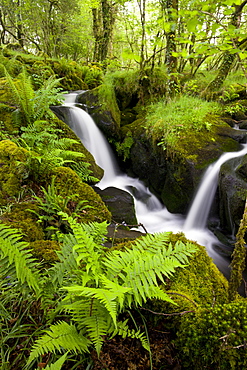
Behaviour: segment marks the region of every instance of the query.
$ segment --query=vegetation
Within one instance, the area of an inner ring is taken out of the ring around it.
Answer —
[[[210,130],[212,118],[212,115],[219,113],[221,108],[220,105],[215,102],[208,102],[199,98],[184,95],[173,99],[165,104],[161,102],[154,104],[147,108],[146,123],[146,128],[151,139],[161,145],[164,150],[172,151],[176,151],[176,145],[180,139],[180,137],[185,135],[188,130],[198,131]]]
[[[246,72],[246,0],[213,2],[160,1],[85,1],[51,0],[25,1],[2,0],[0,14],[0,317],[0,370],[28,369],[79,370],[119,369],[160,370],[164,368],[241,370],[247,366],[246,342],[246,298],[240,297],[238,291],[245,265],[246,211],[241,221],[231,265],[232,273],[229,284],[205,252],[205,248],[187,240],[183,234],[148,234],[133,241],[109,239],[108,228],[112,215],[92,186],[102,178],[103,172],[67,125],[56,117],[50,107],[62,103],[65,91],[87,90],[88,108],[103,125],[111,117],[114,134],[111,140],[124,167],[137,176],[140,167],[144,178],[154,176],[153,189],[161,198],[169,198],[166,204],[176,203],[178,198],[188,207],[189,197],[187,193],[199,180],[201,172],[224,151],[238,149],[243,136],[233,133],[230,126],[239,121],[246,130],[247,115]],[[246,168],[243,164],[239,174],[246,179]],[[159,178],[164,178],[164,187],[159,186]],[[239,191],[246,196],[245,184]]]

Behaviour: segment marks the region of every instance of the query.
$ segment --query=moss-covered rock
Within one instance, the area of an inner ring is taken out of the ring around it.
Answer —
[[[186,133],[186,136],[180,138],[176,146],[176,150],[169,152],[163,149],[150,139],[144,128],[145,126],[145,118],[140,118],[131,124],[121,128],[121,135],[123,139],[130,133],[133,140],[129,153],[129,160],[125,162],[126,169],[145,182],[154,193],[160,197],[170,212],[177,213],[185,213],[199,183],[203,173],[208,166],[219,158],[221,154],[227,151],[237,151],[240,147],[239,143],[243,138],[243,134],[236,136],[235,131],[224,122],[216,119],[209,130],[199,131],[192,130]]]
[[[19,230],[23,235],[23,239],[28,242],[32,242],[38,240],[42,240],[44,237],[44,233],[42,229],[41,224],[37,222],[38,218],[35,213],[39,212],[38,206],[32,202],[28,201],[30,202],[15,203],[12,205],[11,210],[3,214],[1,217],[2,222],[10,226]]]
[[[12,197],[17,196],[21,190],[21,186],[25,175],[25,168],[21,164],[26,162],[28,156],[28,152],[23,148],[19,147],[13,142],[9,140],[2,140],[0,143],[0,204],[6,204],[8,197]]]
[[[206,305],[195,313],[192,313],[183,318],[176,342],[179,353],[184,369],[207,369],[212,370],[216,369],[227,370],[241,370],[247,368],[247,354],[245,346],[247,331],[247,303],[246,298],[232,303],[220,304]]]
[[[53,263],[58,260],[58,257],[56,251],[60,251],[60,246],[58,242],[53,240],[35,240],[37,241],[30,242],[29,245],[32,250],[32,253],[35,258],[46,263]]]
[[[85,201],[85,208],[80,214],[80,222],[98,221],[96,222],[111,221],[111,214],[107,208],[98,194],[87,184],[82,182],[76,173],[71,169],[67,167],[57,167],[51,172],[51,176],[55,176],[55,185],[57,193],[65,198],[65,197],[69,196],[73,196],[73,201],[76,202]],[[86,208],[87,205],[91,208]]]

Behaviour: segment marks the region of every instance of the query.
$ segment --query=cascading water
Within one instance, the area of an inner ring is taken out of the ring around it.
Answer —
[[[70,124],[71,128],[94,157],[97,164],[104,169],[104,175],[101,181],[97,185],[101,190],[111,186],[127,191],[133,195],[135,203],[136,214],[138,221],[144,225],[148,232],[152,233],[164,231],[169,231],[176,232],[183,231],[188,239],[194,240],[207,248],[207,252],[214,260],[219,269],[227,275],[228,267],[229,262],[222,257],[214,250],[213,246],[220,243],[213,233],[206,228],[206,224],[208,216],[216,190],[219,170],[221,165],[229,159],[242,156],[247,153],[247,145],[244,145],[242,151],[226,153],[220,157],[218,161],[209,167],[204,176],[186,220],[184,216],[170,213],[139,179],[129,177],[125,174],[121,173],[110,147],[103,135],[89,115],[82,109],[75,106],[76,93],[72,94],[68,94],[65,98],[64,106],[70,107],[71,120]]]

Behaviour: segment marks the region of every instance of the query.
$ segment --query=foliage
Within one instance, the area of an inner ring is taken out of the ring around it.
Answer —
[[[158,145],[161,145],[163,149],[174,150],[179,139],[182,136],[189,130],[202,131],[209,130],[211,125],[210,121],[207,117],[211,114],[214,115],[220,112],[220,108],[218,104],[214,102],[208,102],[199,98],[183,95],[179,97],[171,100],[165,103],[161,101],[157,103],[150,105],[147,110],[146,121],[146,129],[148,134],[154,142],[158,142]]]
[[[63,226],[65,226],[60,215],[60,212],[72,213],[73,215],[77,215],[85,209],[92,207],[87,204],[87,200],[82,200],[78,202],[75,202],[75,198],[77,197],[77,194],[70,196],[63,197],[57,193],[55,183],[55,177],[52,177],[51,183],[52,184],[48,185],[47,191],[44,187],[40,187],[43,193],[43,196],[32,196],[37,201],[39,208],[39,212],[33,210],[29,210],[35,213],[38,218],[38,222],[42,222],[44,229],[48,234],[49,236],[58,230]],[[73,203],[73,212],[69,210],[69,203]]]
[[[239,301],[221,305],[207,306],[195,313],[183,318],[176,342],[179,348],[184,367],[191,369],[191,367],[198,369],[205,367],[212,370],[218,368],[223,370],[232,369],[242,369],[247,367],[247,356],[245,346],[247,322],[246,317],[247,304],[244,299]]]
[[[164,282],[163,276],[171,276],[177,267],[181,267],[188,261],[188,257],[195,251],[194,247],[189,244],[177,243],[174,248],[170,245],[165,249],[168,239],[168,235],[163,233],[155,236],[150,235],[135,243],[131,250],[121,251],[113,251],[105,254],[102,244],[102,236],[106,231],[106,223],[83,225],[78,224],[70,217],[64,216],[73,230],[74,236],[66,237],[64,246],[59,254],[60,264],[54,265],[54,275],[53,280],[64,284],[63,270],[68,276],[77,275],[77,282],[62,287],[67,293],[60,309],[65,309],[82,333],[86,331],[98,354],[99,354],[103,341],[103,337],[109,333],[134,336],[132,330],[129,334],[127,323],[118,323],[118,314],[128,307],[135,307],[142,304],[152,297],[172,302],[168,295],[158,287],[158,278]],[[35,346],[30,358],[30,361],[38,355],[48,350],[46,337],[42,337]],[[56,337],[49,347],[50,351],[60,346],[60,335],[57,342]],[[134,337],[140,338],[145,346],[148,347],[143,337],[137,332]],[[68,248],[72,248],[74,252],[70,257],[70,263],[68,259]],[[50,330],[56,330],[56,326],[52,326]],[[65,349],[71,350],[66,344]]]
[[[53,123],[42,120],[38,120],[26,127],[21,127],[22,133],[18,141],[20,145],[29,150],[29,159],[26,164],[28,175],[31,174],[36,179],[41,175],[39,174],[45,175],[54,167],[75,164],[74,168],[78,171],[84,181],[87,180],[92,180],[95,178],[90,176],[91,170],[88,168],[89,164],[85,162],[78,162],[82,164],[80,165],[75,162],[85,157],[83,153],[72,150],[73,146],[79,142],[77,140],[65,137],[60,137],[63,135],[63,131],[57,128]]]
[[[79,224],[72,218],[63,213],[64,219],[68,222],[73,234],[59,235],[63,245],[58,253],[59,260],[47,271],[38,270],[25,243],[20,242],[21,234],[1,224],[1,269],[2,281],[7,273],[11,284],[17,279],[18,284],[31,293],[33,291],[41,300],[43,308],[49,308],[49,317],[52,317],[52,306],[61,312],[68,318],[64,321],[58,321],[45,330],[45,334],[34,345],[28,364],[32,363],[36,357],[46,352],[61,352],[62,348],[70,352],[86,352],[92,343],[99,354],[105,335],[112,336],[119,335],[139,338],[144,346],[149,349],[145,336],[139,330],[135,331],[129,329],[127,322],[119,320],[119,314],[127,309],[138,307],[152,297],[172,302],[171,298],[159,286],[159,280],[165,283],[165,277],[170,277],[178,267],[183,267],[188,263],[188,259],[196,250],[195,246],[189,243],[177,243],[174,247],[168,242],[170,234],[162,233],[154,236],[148,235],[133,244],[131,249],[123,251],[113,251],[106,253],[103,243],[107,224],[103,223]],[[53,299],[55,291],[59,298],[55,302]],[[9,289],[13,290],[15,285],[11,285]],[[66,322],[70,319],[71,323]]]
[[[123,156],[123,160],[126,161],[130,156],[130,152],[131,148],[134,143],[134,140],[132,136],[131,131],[128,131],[122,143],[116,143],[116,149],[118,153],[118,154]]]
[[[23,70],[19,75],[16,81],[11,77],[9,73],[5,69],[5,74],[8,85],[13,97],[14,102],[17,106],[16,115],[16,120],[24,123],[25,124],[31,124],[38,120],[45,118],[52,117],[52,113],[49,106],[57,103],[62,100],[63,96],[61,93],[61,88],[57,87],[60,81],[53,76],[50,76],[39,89],[35,91],[33,88],[31,76],[29,76],[23,67]]]

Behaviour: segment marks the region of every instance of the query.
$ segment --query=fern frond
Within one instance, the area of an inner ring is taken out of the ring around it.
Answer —
[[[27,74],[24,68],[18,77],[18,80],[14,82],[14,81],[5,68],[5,74],[7,82],[10,88],[14,98],[19,106],[27,122],[29,123],[32,121],[34,113],[32,100],[34,97],[34,91],[32,86],[31,79]]]
[[[90,170],[90,163],[84,162],[82,161],[78,163],[74,163],[70,164],[70,168],[71,168],[75,171],[82,181],[86,182],[95,183],[99,182],[99,179],[91,175],[93,172],[94,171]]]
[[[107,290],[108,289],[97,288],[85,287],[77,285],[72,285],[74,286],[67,287],[63,287],[63,289],[66,289],[69,293],[73,295],[76,292],[76,296],[89,297],[95,300],[98,300],[105,308],[108,312],[112,319],[115,325],[116,325],[117,315],[117,302],[116,300],[117,296],[116,292]]]
[[[77,271],[77,262],[76,264],[77,253],[72,251],[74,246],[77,242],[75,237],[71,234],[66,234],[68,235],[63,235],[63,244],[62,244],[60,249],[57,253],[59,260],[59,261],[54,264],[49,271],[50,273],[52,283],[56,286],[61,286],[64,280],[68,276],[73,274],[76,269]]]
[[[65,349],[66,351],[71,352],[79,353],[88,352],[88,346],[90,345],[90,341],[78,332],[75,326],[64,321],[61,321],[56,324],[50,326],[49,330],[45,330],[43,336],[37,340],[32,349],[27,364],[27,366],[35,359],[39,356],[44,354],[48,352],[56,353],[56,351],[60,352]]]
[[[135,329],[130,329],[127,324],[128,320],[128,319],[123,322],[119,321],[118,320],[117,326],[113,331],[111,335],[111,339],[112,338],[117,335],[119,335],[123,338],[125,338],[127,337],[140,340],[142,345],[146,350],[150,351],[150,348],[148,340],[145,334],[140,331],[140,329],[137,331],[133,330]]]
[[[67,353],[66,353],[61,357],[53,364],[48,365],[44,368],[47,370],[60,370],[62,369],[62,365],[63,365],[67,358]],[[40,370],[40,368],[35,369],[38,370]]]
[[[82,325],[87,328],[87,331],[90,339],[93,343],[96,351],[98,355],[99,356],[104,339],[103,336],[107,335],[108,331],[109,325],[107,321],[107,315],[103,315],[104,311],[101,306],[101,308],[100,309],[90,316],[88,316],[81,320],[81,325]]]
[[[22,237],[18,230],[9,227],[3,224],[0,224],[0,257],[1,261],[0,274],[6,276],[6,274],[11,276],[15,274],[17,278],[22,284],[27,283],[29,287],[33,289],[37,295],[40,289],[39,280],[39,274],[35,264],[36,260],[32,256],[28,247],[28,243],[20,241]]]
[[[75,301],[71,303],[72,295],[68,295],[63,301],[69,303],[64,306],[65,311],[70,313],[72,317],[73,321],[77,322],[78,329],[82,330],[82,332],[86,332],[89,338],[92,342],[98,354],[99,354],[103,343],[104,337],[108,332],[109,328],[114,325],[112,320],[109,315],[108,312],[98,299],[90,298],[78,298],[75,294]]]
[[[100,275],[100,280],[105,288],[114,293],[118,299],[120,311],[124,306],[124,304],[126,293],[129,293],[131,290],[131,288],[120,285],[113,281],[109,280],[104,274]]]
[[[157,235],[145,237],[135,242],[133,249],[122,251],[114,251],[107,253],[102,262],[107,269],[107,277],[111,279],[116,276],[118,284],[131,288],[131,293],[127,294],[129,307],[135,301],[139,306],[148,299],[156,296],[156,293],[162,299],[171,301],[171,299],[155,289],[158,285],[158,279],[165,284],[164,277],[169,277],[174,273],[176,268],[186,266],[183,264],[188,262],[188,257],[197,250],[196,246],[190,243],[185,244],[180,242],[173,247],[171,243],[167,245],[167,233],[162,233]],[[162,240],[164,235],[165,242]]]

